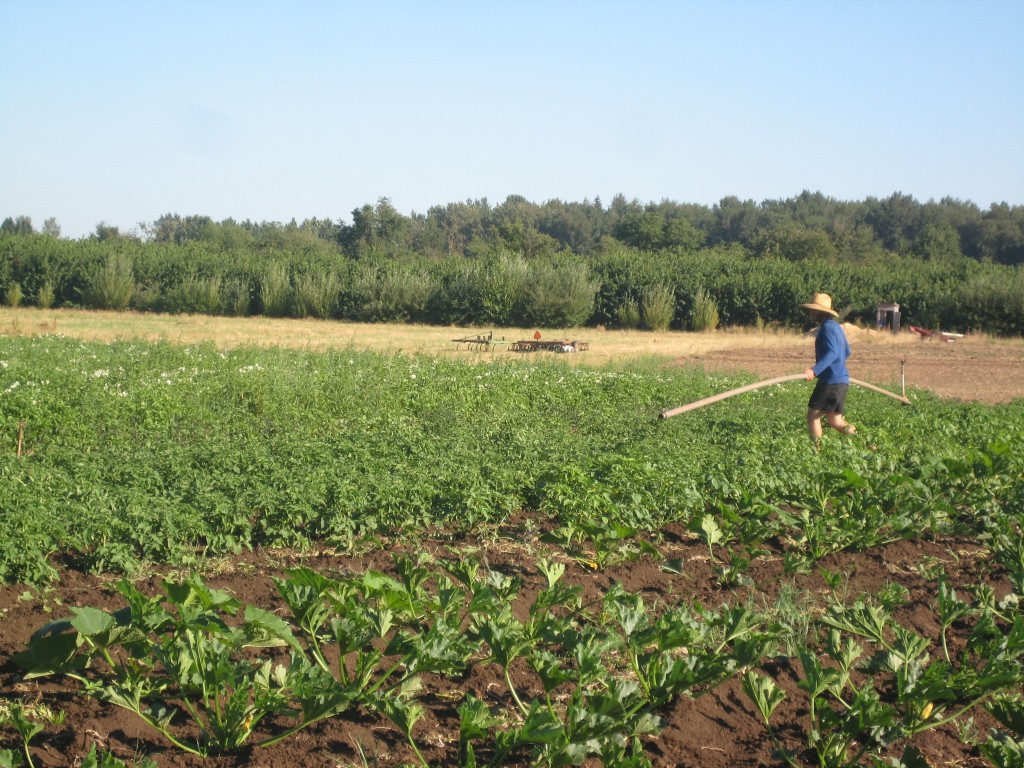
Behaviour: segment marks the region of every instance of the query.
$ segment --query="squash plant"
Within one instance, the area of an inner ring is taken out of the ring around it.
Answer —
[[[165,581],[163,597],[147,597],[123,579],[117,587],[130,606],[113,614],[91,608],[75,608],[73,618],[49,623],[34,635],[28,649],[14,657],[14,661],[28,670],[27,678],[60,672],[80,681],[87,692],[133,712],[180,749],[203,756],[233,751],[245,745],[262,746],[270,745],[324,718],[348,709],[356,701],[355,687],[343,685],[308,661],[303,649],[285,622],[264,610],[250,605],[239,618],[240,604],[227,593],[207,587],[198,576],[192,576],[182,582]],[[253,737],[262,720],[276,718],[295,721],[276,733]],[[249,649],[287,648],[292,652],[287,663],[253,655]],[[198,731],[194,739],[180,735],[183,720]]]
[[[972,616],[975,620],[960,658],[952,659],[942,637],[943,658],[933,659],[929,651],[933,642],[896,622],[889,607],[858,599],[851,605],[831,604],[818,623],[828,632],[820,652],[805,644],[796,649],[801,668],[800,687],[807,692],[809,702],[807,744],[822,768],[853,768],[867,758],[881,760],[891,747],[903,741],[907,755],[915,735],[958,720],[983,703],[994,709],[1003,694],[1018,690],[1024,682],[1024,616],[1018,615],[1009,624],[982,602],[969,610],[945,592],[941,635],[954,617]],[[771,716],[786,695],[772,679],[748,670],[744,678],[744,692],[753,701],[781,755],[788,765],[799,767],[797,753],[784,749],[771,724]],[[1012,739],[996,739],[989,744],[994,754],[1012,754]],[[1003,707],[1002,714],[1014,711]]]

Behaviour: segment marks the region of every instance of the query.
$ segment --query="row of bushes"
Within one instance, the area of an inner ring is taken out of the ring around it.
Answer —
[[[1024,272],[1022,268],[966,260],[938,262],[894,255],[870,265],[751,256],[738,246],[700,250],[694,253],[644,252],[613,243],[588,260],[564,254],[531,259],[503,250],[476,257],[376,259],[366,260],[306,253],[254,251],[218,252],[197,243],[175,244],[93,240],[67,241],[40,235],[0,237],[0,295],[7,305],[68,306],[181,313],[315,317],[378,322],[410,322],[451,325],[569,327],[601,324],[612,327],[708,329],[719,325],[801,325],[806,319],[799,306],[812,292],[827,291],[850,318],[871,322],[879,301],[898,301],[903,307],[905,321],[929,327],[982,330],[1001,335],[1024,335]]]
[[[375,322],[410,322],[464,325],[575,327],[592,321],[601,287],[594,269],[579,259],[530,260],[502,251],[483,259],[330,260],[310,260],[307,255],[250,253],[223,265],[220,271],[198,247],[138,243],[113,249],[97,241],[71,242],[40,238],[23,239],[20,249],[11,248],[17,238],[0,238],[5,270],[0,266],[0,288],[8,305],[66,306],[217,315],[333,318]],[[668,329],[677,318],[672,288],[659,284],[642,290],[639,302],[627,297],[612,322],[622,327]],[[63,255],[79,246],[79,257],[72,265],[61,261],[41,243]]]

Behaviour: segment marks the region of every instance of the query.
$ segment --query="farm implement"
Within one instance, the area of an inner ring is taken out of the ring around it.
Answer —
[[[909,329],[923,339],[940,338],[944,341],[949,342],[954,342],[958,339],[964,337],[965,334],[940,331],[934,331],[916,326],[911,325]]]
[[[462,344],[466,344],[468,350],[489,350],[494,346],[508,343],[503,339],[497,340],[493,339],[493,331],[485,335],[478,335],[458,338],[452,340],[457,344],[456,349],[460,348]]]
[[[586,351],[589,347],[588,342],[573,340],[549,340],[533,339],[531,340],[522,340],[514,342],[510,348],[513,352],[533,352],[538,351],[569,352]]]

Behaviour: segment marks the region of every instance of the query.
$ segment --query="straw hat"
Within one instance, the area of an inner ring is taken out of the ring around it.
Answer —
[[[838,318],[838,313],[832,307],[832,300],[830,295],[823,293],[815,293],[810,303],[800,304],[801,308],[808,310],[823,312],[833,317]]]

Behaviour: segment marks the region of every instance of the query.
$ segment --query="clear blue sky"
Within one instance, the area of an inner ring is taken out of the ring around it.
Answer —
[[[90,234],[101,221],[127,232],[166,213],[281,222],[316,217],[350,221],[352,209],[386,196],[404,214],[478,197],[496,205],[515,193],[537,203],[614,197],[712,205],[728,194],[757,201],[792,197],[807,189],[846,201],[908,193],[922,202],[949,196],[987,207],[994,202],[1024,205],[1024,2],[1020,0],[721,0],[409,1],[313,2],[0,0],[0,217],[30,215],[37,230],[52,215],[68,238]]]

